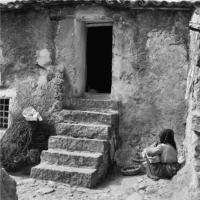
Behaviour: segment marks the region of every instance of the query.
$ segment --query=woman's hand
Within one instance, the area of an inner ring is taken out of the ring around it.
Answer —
[[[148,157],[150,163],[160,163],[161,159],[160,161],[160,156],[156,155],[158,156]]]

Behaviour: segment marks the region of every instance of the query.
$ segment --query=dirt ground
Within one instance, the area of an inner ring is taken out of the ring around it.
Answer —
[[[29,175],[24,175],[24,171],[10,174],[17,182],[17,191],[19,200],[87,200],[150,200],[161,200],[172,199],[173,194],[176,189],[173,180],[163,180],[155,181],[150,179],[144,174],[139,175],[135,176],[123,176],[121,173],[119,168],[115,168],[111,171],[110,171],[105,180],[94,188],[91,189],[73,186],[66,184],[58,183],[50,181],[45,181],[32,179]]]

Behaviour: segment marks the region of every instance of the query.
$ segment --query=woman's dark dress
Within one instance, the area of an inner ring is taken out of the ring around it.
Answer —
[[[147,157],[147,167],[146,172],[149,177],[154,179],[165,178],[172,178],[177,172],[180,168],[180,164],[177,161],[177,152],[171,145],[167,144],[161,144],[156,147],[149,148],[146,150],[146,154],[149,156],[155,156],[159,155],[161,159],[161,162],[157,163],[150,163],[149,159]]]

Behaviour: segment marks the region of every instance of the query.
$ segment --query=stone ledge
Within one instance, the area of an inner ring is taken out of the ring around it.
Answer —
[[[67,152],[66,150],[54,149],[50,149],[46,151],[43,151],[41,157],[41,162],[43,162],[47,163],[51,165],[55,164],[58,165],[62,165],[74,167],[86,167],[97,168],[103,161],[103,155],[100,153],[94,153],[76,152]]]
[[[77,168],[63,166],[53,165],[48,165],[44,163],[30,169],[32,170],[31,171],[31,177],[43,180],[48,180],[65,183],[67,184],[80,186],[85,187],[90,187],[88,188],[95,186],[98,181],[98,171],[97,169]]]
[[[117,123],[118,119],[118,112],[107,113],[90,111],[71,110],[62,110],[61,112],[53,114],[52,118],[53,117],[56,123],[62,123],[64,122],[69,123],[67,122],[74,123],[85,123],[90,124],[88,123],[95,124],[99,124],[114,125]]]
[[[107,100],[91,99],[76,98],[72,100],[72,104],[73,108],[84,110],[96,109],[98,110],[103,109],[110,110],[108,109],[117,110],[119,109],[119,103],[117,101],[111,100]]]
[[[55,126],[57,135],[64,135],[74,137],[84,138],[93,139],[98,139],[107,140],[111,139],[113,131],[112,132],[112,127],[108,125],[102,125],[84,124],[80,124],[64,123],[60,123]]]
[[[80,151],[93,152],[97,152],[102,153],[107,152],[108,149],[109,151],[110,146],[109,142],[104,140],[89,139],[75,138],[63,136],[51,136],[49,139],[48,147],[54,149],[64,149],[70,151]]]

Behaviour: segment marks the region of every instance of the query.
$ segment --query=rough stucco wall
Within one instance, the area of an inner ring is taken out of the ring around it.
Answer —
[[[73,90],[73,86],[76,81],[76,67],[74,63],[75,54],[74,37],[74,19],[72,18],[67,18],[57,22],[59,23],[58,26],[57,33],[55,37],[56,58],[56,62],[63,65],[65,67],[66,71],[67,80],[69,81],[69,86],[70,84],[71,88]],[[70,92],[72,93],[70,95],[72,96],[73,91]]]
[[[0,50],[1,54],[0,63],[0,70],[2,73],[2,78],[3,84],[0,89],[1,91],[0,97],[12,97],[12,103],[10,111],[10,114],[14,114],[21,111],[26,107],[31,106],[38,110],[44,119],[55,109],[59,109],[62,107],[61,102],[67,92],[67,84],[64,84],[65,77],[60,77],[60,73],[62,74],[64,66],[55,64],[55,57],[54,38],[57,27],[55,23],[50,20],[48,11],[30,11],[24,12],[15,12],[1,13],[1,43]]]
[[[191,62],[190,69],[188,74],[187,91],[187,96],[189,103],[189,111],[186,136],[185,145],[187,148],[187,154],[188,152],[187,160],[187,164],[191,166],[191,170],[193,174],[191,178],[192,180],[191,184],[200,188],[200,134],[200,130],[199,126],[200,120],[200,100],[199,96],[200,92],[200,70],[198,65],[199,61],[200,49],[200,37],[199,39],[200,34],[199,33],[194,31],[190,31],[190,52]],[[197,10],[193,15],[191,21],[192,23],[196,24],[200,24],[200,12]],[[200,190],[199,193],[200,195]]]
[[[200,78],[199,60],[200,51],[199,46],[200,48],[200,32],[190,30],[190,67],[188,73],[187,83],[186,98],[188,102],[188,113],[186,129],[186,136],[184,142],[185,151],[186,157],[186,163],[183,169],[179,171],[177,176],[176,176],[174,181],[178,187],[177,191],[174,195],[174,199],[181,199],[186,200],[188,199],[199,200],[200,194],[200,125],[199,127],[200,121],[200,100],[199,96],[200,92],[200,86],[199,82]],[[191,24],[194,28],[198,24],[200,24],[200,13],[197,9],[193,15],[191,19]]]
[[[165,128],[170,128],[174,130],[176,139],[180,151],[185,132],[185,126],[187,110],[186,103],[184,98],[186,87],[187,71],[189,62],[188,57],[188,45],[189,33],[187,29],[191,14],[190,12],[166,11],[138,11],[136,12],[122,13],[114,15],[114,34],[113,61],[112,98],[121,101],[120,132],[122,139],[122,147],[117,151],[116,155],[117,163],[122,166],[132,164],[131,158],[135,156],[137,151],[140,151],[155,140],[158,133]]]

